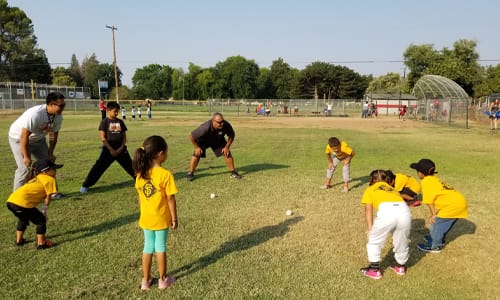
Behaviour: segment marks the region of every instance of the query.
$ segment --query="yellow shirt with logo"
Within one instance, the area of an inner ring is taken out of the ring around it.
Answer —
[[[139,195],[140,207],[140,211],[139,226],[144,229],[153,230],[161,230],[169,227],[172,219],[167,201],[167,195],[175,195],[178,191],[173,176],[171,172],[161,167],[154,167],[150,172],[150,179],[145,179],[138,175],[136,179],[135,187]]]
[[[403,198],[400,195],[395,189],[385,182],[377,182],[365,189],[361,202],[363,204],[372,204],[374,208],[378,210],[379,204],[386,202],[404,202]]]
[[[37,206],[48,195],[52,194],[57,193],[57,187],[55,178],[51,176],[44,173],[37,174],[37,176],[30,180],[11,194],[7,201],[21,207],[28,208],[33,208]]]
[[[330,146],[329,144],[326,145],[325,154],[330,155],[333,153],[337,159],[342,160],[346,158],[351,155],[353,151],[348,145],[348,144],[343,141],[341,141],[340,149],[338,152],[334,152],[334,151]]]
[[[440,180],[437,176],[432,175],[424,177],[421,181],[423,200],[422,198],[422,203],[427,204],[433,204],[437,211],[437,216],[443,218],[465,218],[468,216],[467,207],[467,201],[463,195],[452,187]]]
[[[406,187],[410,189],[417,194],[419,194],[421,190],[421,187],[419,182],[413,177],[405,174],[399,173],[395,174],[396,178],[395,179],[395,190],[400,192],[401,191]]]

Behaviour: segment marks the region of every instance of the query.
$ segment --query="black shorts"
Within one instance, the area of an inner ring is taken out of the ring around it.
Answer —
[[[205,158],[206,156],[206,150],[207,148],[211,148],[217,158],[223,155],[222,153],[222,149],[226,146],[227,141],[223,138],[212,141],[197,141],[197,143],[202,150],[200,157]]]
[[[405,194],[413,198],[415,198],[417,195],[417,193],[416,193],[409,188],[408,187],[404,187],[406,188],[403,188],[403,190],[401,190],[400,194]]]

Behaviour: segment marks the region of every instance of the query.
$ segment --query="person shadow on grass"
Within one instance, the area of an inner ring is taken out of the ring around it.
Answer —
[[[417,249],[417,245],[425,242],[424,240],[424,236],[429,234],[428,228],[426,228],[424,219],[412,219],[412,227],[410,235],[410,241],[409,245],[410,251],[410,256],[406,264],[406,268],[410,268],[418,263],[427,253],[424,252]],[[461,236],[468,234],[475,234],[476,229],[476,225],[472,222],[466,219],[458,219],[457,221],[445,238],[445,247],[443,251],[446,251],[446,246]],[[384,258],[380,264],[382,269],[388,268],[394,261],[394,253],[391,249]],[[430,255],[436,255],[435,253]]]
[[[305,218],[302,216],[295,216],[297,217],[290,218],[276,225],[267,226],[257,229],[239,237],[228,241],[224,243],[216,250],[198,259],[175,270],[171,271],[172,275],[179,279],[183,277],[199,271],[205,268],[232,253],[244,251],[272,239],[284,236],[289,231],[290,227],[302,221]]]

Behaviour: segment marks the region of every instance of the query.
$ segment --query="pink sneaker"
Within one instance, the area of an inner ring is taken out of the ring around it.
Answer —
[[[150,278],[147,282],[145,279],[142,279],[140,288],[142,289],[140,290],[149,290],[152,284],[153,280],[153,279],[151,276]]]
[[[396,263],[396,264],[390,266],[390,270],[391,269],[398,275],[405,275],[406,271],[405,269],[405,265],[401,265]]]
[[[367,268],[361,268],[360,271],[362,274],[368,277],[375,279],[381,279],[382,277],[382,273],[380,269],[373,269],[369,267],[365,267]]]
[[[158,284],[159,289],[165,289],[172,285],[172,284],[176,282],[176,279],[173,277],[169,275],[166,275],[165,279],[161,279],[160,277]]]

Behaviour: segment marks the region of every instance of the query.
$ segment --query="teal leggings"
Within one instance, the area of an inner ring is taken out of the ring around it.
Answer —
[[[144,248],[143,253],[151,254],[155,252],[157,253],[166,252],[168,236],[169,228],[161,230],[151,230],[143,229],[144,235]]]

